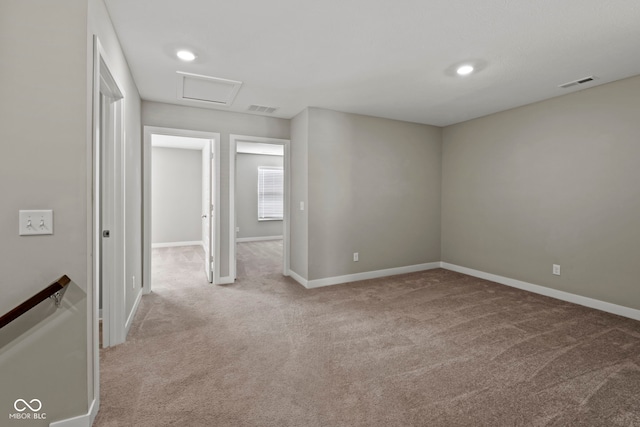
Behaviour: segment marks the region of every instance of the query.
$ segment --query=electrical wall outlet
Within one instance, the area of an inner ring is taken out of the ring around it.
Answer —
[[[132,289],[135,289],[136,279],[134,274],[132,277]]]
[[[236,227],[236,232],[239,232],[240,231],[240,227]]]
[[[556,264],[553,264],[552,274],[560,276],[560,265]]]
[[[353,253],[353,260],[354,262],[358,262],[359,260],[359,254],[360,253],[357,252]]]

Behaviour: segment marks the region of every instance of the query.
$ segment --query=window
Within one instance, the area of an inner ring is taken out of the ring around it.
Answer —
[[[266,167],[260,166],[258,169],[258,221],[269,220],[283,220],[283,202],[284,188],[283,169],[280,167]]]

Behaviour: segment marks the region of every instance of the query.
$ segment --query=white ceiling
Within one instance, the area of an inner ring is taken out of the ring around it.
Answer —
[[[251,104],[280,107],[272,116],[290,118],[309,106],[443,126],[640,74],[640,0],[284,0],[105,0],[142,98],[148,100],[199,106],[177,98],[177,71],[242,81],[243,85],[231,107],[210,107],[223,110],[245,112]],[[480,71],[465,78],[455,75],[456,64],[474,62]],[[561,90],[557,85],[591,75],[599,77],[595,82]],[[176,59],[175,52],[182,48],[190,48],[199,56],[192,64]]]

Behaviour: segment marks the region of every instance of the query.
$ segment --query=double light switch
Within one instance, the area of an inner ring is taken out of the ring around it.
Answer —
[[[53,234],[53,210],[19,210],[19,235],[48,235]]]

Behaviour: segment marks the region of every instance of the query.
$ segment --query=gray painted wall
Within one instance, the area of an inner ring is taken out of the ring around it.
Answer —
[[[312,280],[369,271],[440,261],[441,129],[436,127],[314,108],[310,108],[308,114],[308,170],[309,230],[308,279]],[[358,252],[360,260],[353,263],[353,252]]]
[[[444,128],[442,231],[442,255],[443,261],[633,308],[640,309],[640,293],[638,289],[640,242],[640,77],[635,77]],[[561,264],[561,276],[551,275],[553,263]]]
[[[152,175],[152,243],[166,243],[196,241],[200,242],[202,238],[202,150],[153,147],[151,171]]]
[[[19,425],[48,426],[50,421],[87,412],[87,236],[87,45],[87,3],[69,0],[57,2],[8,0],[0,2],[0,51],[5,59],[0,67],[0,171],[0,193],[3,197],[0,212],[0,315],[5,313],[43,289],[64,274],[75,280],[61,310],[36,311],[0,331],[0,424],[7,426]],[[18,236],[18,213],[19,209],[54,209],[54,234],[49,236]],[[41,399],[49,418],[46,422],[8,420],[15,400],[24,397]]]
[[[258,192],[257,184],[259,166],[283,166],[283,156],[278,156],[238,153],[236,159],[236,226],[241,229],[237,234],[237,238],[249,238],[275,236],[283,236],[283,221],[258,221]]]
[[[88,342],[87,324],[92,312],[86,309],[93,296],[91,273],[88,262],[89,217],[88,164],[91,135],[91,99],[93,48],[93,35],[98,34],[113,66],[112,71],[126,93],[126,120],[127,140],[125,153],[126,195],[127,208],[126,275],[139,274],[140,244],[139,234],[140,214],[140,100],[103,3],[99,0],[22,1],[9,0],[0,2],[0,52],[11,61],[4,61],[0,70],[0,83],[3,95],[0,100],[0,190],[3,199],[0,211],[0,270],[3,274],[0,290],[0,312],[4,313],[41,290],[64,273],[73,278],[59,310],[47,310],[45,304],[0,332],[0,384],[11,384],[11,387],[0,387],[0,408],[12,408],[16,398],[39,398],[47,415],[47,420],[28,422],[32,426],[48,426],[51,422],[88,413],[88,404],[93,398],[92,349]],[[54,235],[18,237],[18,209],[54,209]],[[22,425],[24,421],[10,421],[5,411],[3,425]],[[136,298],[127,294],[128,313]]]
[[[291,198],[290,205],[291,209],[290,222],[290,270],[308,280],[308,236],[309,232],[308,225],[308,158],[309,110],[305,109],[291,120],[290,167],[290,186]],[[304,210],[300,210],[300,202],[304,203]]]
[[[289,139],[290,129],[290,120],[254,115],[191,107],[144,101],[142,105],[142,115],[143,125],[204,131],[220,133],[221,138],[220,169],[221,180],[220,185],[220,244],[221,276],[228,276],[229,255],[228,251],[229,241],[229,212],[228,208],[229,204],[229,150],[230,142],[229,135],[234,134]]]

